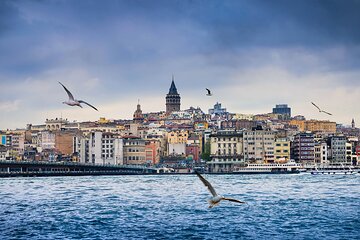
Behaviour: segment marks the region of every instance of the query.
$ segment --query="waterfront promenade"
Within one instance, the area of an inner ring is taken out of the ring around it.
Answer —
[[[0,161],[0,177],[15,177],[22,176],[26,177],[45,176],[75,176],[98,175],[122,175],[145,174],[153,173],[154,169],[143,166],[131,165],[100,165],[80,163],[66,162],[50,162],[28,161]]]

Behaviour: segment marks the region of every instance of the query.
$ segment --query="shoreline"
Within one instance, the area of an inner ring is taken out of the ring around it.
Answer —
[[[158,176],[181,175],[195,175],[195,172],[183,173],[130,173],[108,172],[76,172],[78,173],[72,172],[35,172],[13,173],[0,173],[0,178],[9,178],[24,177],[28,178],[35,177],[54,177],[77,176],[121,176],[130,175],[135,176],[133,175],[140,176]],[[265,173],[261,172],[245,173],[219,172],[206,172],[201,174],[216,175],[289,175],[287,174],[293,175],[297,175],[302,174],[299,172],[273,172]]]

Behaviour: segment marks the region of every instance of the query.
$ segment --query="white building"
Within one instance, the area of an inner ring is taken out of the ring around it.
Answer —
[[[328,164],[328,147],[326,142],[315,142],[314,151],[315,157],[314,159],[316,164]]]
[[[273,131],[268,130],[264,130],[261,128],[257,127],[249,131],[244,131],[243,140],[243,146],[244,158],[246,162],[257,162],[255,163],[274,162],[274,151],[275,135]]]
[[[75,147],[74,152],[76,152],[77,153],[79,158],[79,162],[84,163],[89,163],[89,140],[88,136],[87,136],[81,135],[83,136],[76,136],[75,139]]]
[[[186,143],[168,143],[168,155],[185,155],[186,151]]]
[[[120,165],[124,164],[123,159],[123,141],[118,135],[111,133],[95,132],[91,132],[88,136],[76,137],[76,150],[78,153],[80,158],[80,162],[84,163],[103,164],[113,164]]]
[[[210,171],[215,172],[227,172],[232,171],[234,165],[244,163],[243,154],[243,134],[244,133],[232,130],[230,131],[224,130],[216,132],[210,135],[210,154],[211,160],[208,164]]]
[[[37,147],[39,152],[41,152],[44,150],[50,150],[55,149],[55,133],[54,133],[50,131],[43,131],[39,133],[38,132]]]
[[[102,132],[92,132],[90,133],[89,144],[89,162],[95,164],[104,164],[105,162],[102,158]]]

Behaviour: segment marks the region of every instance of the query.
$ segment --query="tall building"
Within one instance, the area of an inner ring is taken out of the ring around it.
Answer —
[[[123,159],[123,147],[124,145],[123,140],[113,133],[96,131],[98,132],[91,132],[89,137],[88,146],[80,147],[80,148],[87,148],[89,153],[88,156],[88,162],[96,164],[124,164]],[[87,155],[80,152],[80,156],[85,156]],[[80,162],[86,162],[86,159],[81,159]]]
[[[244,163],[243,146],[243,133],[238,131],[232,130],[231,131],[225,130],[220,131],[216,132],[209,135],[210,141],[210,153],[211,161],[208,162],[209,170],[213,172],[227,172],[233,169],[234,165],[238,165]]]
[[[315,146],[314,136],[313,134],[308,132],[303,132],[305,133],[299,133],[295,135],[293,143],[291,147],[292,149],[292,158],[297,162],[308,164],[307,163],[313,164],[314,163],[315,153],[314,144]]]
[[[274,109],[273,107],[273,112],[274,114],[278,114],[282,116],[282,119],[286,120],[291,118],[291,108],[286,104],[278,104]]]
[[[345,136],[331,136],[333,137],[329,138],[330,142],[330,159],[329,159],[331,163],[345,163],[347,162],[346,155],[346,146],[347,140]],[[350,159],[348,163],[352,163]]]
[[[261,126],[257,126],[250,130],[244,131],[243,140],[244,158],[246,162],[254,162],[259,163],[270,162],[274,162],[274,154],[275,132],[268,130],[264,130]]]
[[[178,111],[180,111],[180,101],[181,99],[174,82],[174,78],[173,77],[172,82],[169,91],[169,92],[166,96],[166,114],[171,114],[171,112]]]

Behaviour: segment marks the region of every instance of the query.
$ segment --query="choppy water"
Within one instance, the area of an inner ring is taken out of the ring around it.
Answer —
[[[0,179],[0,239],[266,239],[360,239],[360,175],[352,176],[272,175],[205,175],[220,194],[246,201],[247,205],[225,202],[212,209],[207,209],[207,198],[211,195],[195,175],[169,175],[167,176],[105,176],[81,177],[23,178]]]

